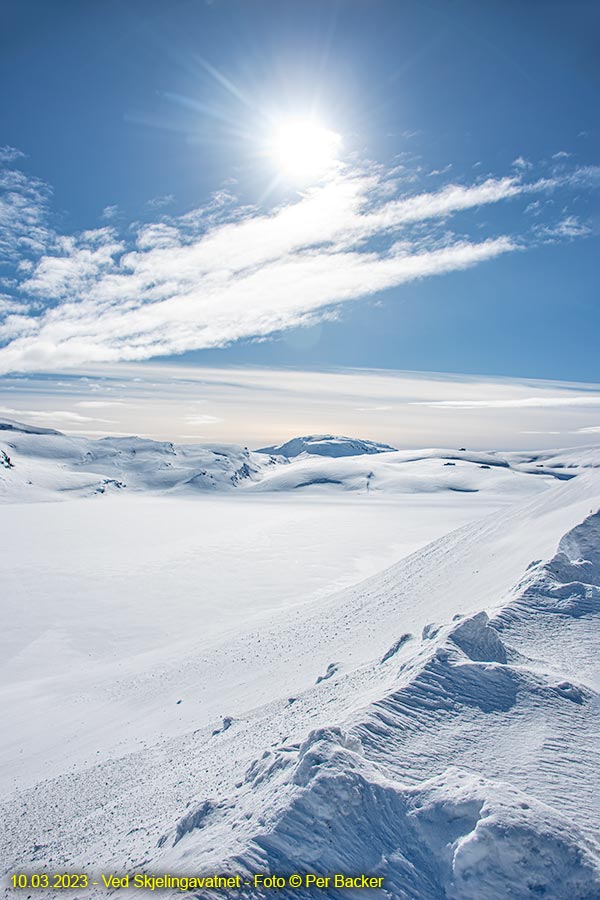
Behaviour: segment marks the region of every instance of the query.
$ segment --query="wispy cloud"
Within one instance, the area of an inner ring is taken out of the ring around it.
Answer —
[[[23,155],[11,147],[2,147],[0,151],[0,163],[4,164],[4,168],[0,168],[0,262],[11,261],[24,264],[32,257],[38,256],[46,251],[54,235],[48,224],[49,202],[51,197],[51,189],[42,181],[8,165]]]
[[[565,240],[572,240],[592,234],[592,228],[586,223],[580,221],[576,216],[570,215],[556,223],[548,225],[538,226],[534,231],[544,240],[550,242]]]
[[[458,409],[502,409],[574,407],[600,407],[600,394],[593,394],[588,396],[568,395],[549,397],[539,396],[520,398],[491,399],[467,399],[424,401],[414,401],[413,405]]]
[[[87,401],[81,401],[76,404],[78,407],[88,409],[105,408],[118,406],[122,406],[125,401],[121,400],[91,400]]]
[[[513,167],[519,170],[525,171],[533,168],[533,164],[522,156],[518,156],[512,163]]]
[[[88,363],[143,359],[198,349],[223,346],[240,339],[260,339],[286,329],[312,323],[331,314],[332,308],[417,279],[468,268],[525,246],[523,238],[500,233],[481,240],[448,230],[450,218],[532,193],[552,191],[569,180],[580,185],[598,177],[591,169],[524,182],[523,171],[511,177],[489,177],[471,184],[450,183],[438,190],[406,193],[406,183],[381,167],[341,169],[334,178],[268,211],[240,206],[228,192],[217,192],[206,208],[138,226],[124,240],[111,225],[70,236],[55,235],[45,223],[49,189],[13,170],[8,170],[9,207],[4,216],[9,251],[19,258],[10,302],[0,322],[0,372],[50,371]],[[585,234],[577,219],[562,215],[552,239],[571,239]],[[26,239],[37,249],[37,259],[24,253]]]
[[[5,164],[11,163],[19,159],[24,158],[25,154],[17,148],[8,145],[0,146],[0,163]]]
[[[90,422],[112,424],[112,420],[100,419],[93,417],[84,416],[73,411],[65,410],[35,410],[19,408],[4,407],[0,407],[0,414],[2,417],[7,416],[17,416],[21,419],[27,420],[42,421],[48,423],[55,423],[60,424],[64,422],[67,425],[77,425]]]
[[[206,414],[192,414],[185,417],[186,425],[210,425],[222,422],[222,418]]]
[[[127,433],[142,434],[163,440],[236,442],[252,447],[275,444],[301,434],[334,433],[377,439],[398,447],[456,447],[508,449],[558,446],[578,445],[593,442],[599,429],[600,385],[370,370],[303,371],[294,369],[212,368],[159,363],[121,363],[91,367],[54,378],[46,375],[6,376],[3,380],[4,389],[10,392],[10,411],[0,412],[13,419],[53,427],[69,432],[92,435]],[[434,400],[455,402],[456,396],[486,405],[441,407]],[[111,424],[90,417],[110,414]],[[31,410],[32,396],[36,396],[35,410]],[[74,413],[76,417],[64,418],[64,413]]]
[[[148,208],[155,210],[163,208],[172,204],[175,198],[173,194],[168,194],[155,197],[147,201]]]
[[[119,214],[120,210],[118,205],[108,205],[103,208],[101,215],[101,219],[105,221],[111,221],[117,218]]]

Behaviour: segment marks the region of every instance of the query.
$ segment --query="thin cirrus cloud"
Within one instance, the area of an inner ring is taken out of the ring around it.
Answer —
[[[400,448],[449,447],[524,449],[558,446],[576,446],[592,442],[599,431],[600,386],[580,383],[355,369],[320,371],[245,367],[209,368],[174,363],[137,363],[100,364],[55,377],[44,374],[5,376],[2,383],[11,397],[11,410],[0,409],[0,417],[88,436],[134,434],[183,443],[202,441],[234,443],[255,447],[277,444],[301,434],[335,433],[376,439]],[[479,402],[463,408],[448,406],[444,415],[435,400],[453,401],[458,397]],[[37,409],[30,410],[33,395]]]
[[[100,419],[93,417],[84,416],[73,411],[65,410],[36,410],[7,407],[0,407],[0,416],[15,416],[19,418],[30,419],[35,421],[52,422],[63,422],[67,425],[78,425],[82,423],[95,422],[108,424],[112,424],[112,420]]]
[[[3,223],[14,256],[23,238],[23,222],[31,221],[39,230],[37,245],[26,247],[17,268],[15,296],[8,301],[0,328],[0,372],[51,371],[83,364],[141,360],[185,351],[225,346],[239,339],[257,339],[331,315],[336,306],[418,279],[471,267],[524,246],[506,233],[478,241],[449,233],[445,224],[450,216],[533,192],[554,190],[556,177],[525,183],[519,177],[488,178],[472,185],[449,184],[441,189],[404,196],[383,168],[366,170],[342,168],[335,177],[268,213],[232,205],[228,196],[217,220],[211,208],[137,227],[134,245],[120,238],[110,225],[73,236],[53,235],[43,224],[49,193],[37,182],[23,191],[18,234],[11,237],[9,217]],[[589,177],[571,173],[568,179]]]
[[[455,409],[509,409],[571,407],[600,407],[600,394],[588,396],[567,396],[547,397],[537,396],[522,398],[498,399],[464,399],[432,401],[413,401],[412,405],[419,405],[433,407]]]

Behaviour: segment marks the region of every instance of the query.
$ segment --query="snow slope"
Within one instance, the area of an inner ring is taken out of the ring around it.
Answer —
[[[593,898],[600,894],[600,848],[595,839],[600,823],[597,782],[600,680],[597,629],[600,606],[600,516],[597,512],[566,533],[548,563],[534,562],[512,590],[504,586],[523,558],[524,543],[535,554],[547,546],[553,530],[584,515],[589,502],[600,502],[600,482],[584,479],[483,529],[470,527],[441,541],[356,591],[340,605],[349,621],[327,609],[331,625],[325,639],[336,668],[331,676],[297,696],[287,717],[291,734],[250,763],[241,782],[227,796],[201,797],[163,837],[161,865],[179,870],[191,858],[222,866],[223,855],[243,871],[365,871],[385,877],[383,896],[436,899],[441,897],[492,900],[511,897]],[[317,726],[306,736],[288,720],[299,718],[301,709]],[[436,600],[438,620],[421,627],[427,593],[427,614]],[[397,628],[411,628],[385,649],[397,616]],[[335,647],[339,625],[346,635]],[[309,646],[318,643],[315,629]]]
[[[110,437],[94,440],[38,429],[33,432],[29,426],[13,423],[10,430],[0,431],[0,447],[11,460],[12,467],[0,472],[0,499],[14,502],[64,499],[123,491],[162,491],[182,489],[192,493],[232,489],[241,481],[254,478],[260,467],[268,465],[264,457],[252,454],[244,448],[232,446],[190,447],[135,437]]]
[[[440,537],[390,567],[339,593],[266,609],[257,620],[243,606],[245,587],[241,582],[235,632],[207,634],[187,621],[185,638],[130,661],[125,636],[101,719],[105,732],[119,727],[126,716],[141,738],[134,752],[102,754],[102,727],[90,736],[99,751],[97,764],[79,765],[11,792],[2,810],[6,823],[0,855],[8,870],[59,865],[66,870],[178,872],[365,872],[385,878],[376,896],[420,900],[497,900],[540,897],[590,900],[600,895],[599,803],[597,794],[600,576],[600,474],[592,451],[583,465],[573,456],[485,457],[488,463],[455,455],[454,462],[482,466],[480,480],[498,468],[529,487],[490,514]],[[164,697],[168,687],[173,711],[193,707],[186,730],[165,733]],[[576,476],[566,480],[525,470],[540,465]],[[76,692],[84,717],[91,685],[82,682]],[[412,461],[441,463],[440,454],[431,450]],[[285,898],[315,896],[312,890],[278,891]],[[18,687],[25,708],[29,702],[27,681]],[[191,591],[173,576],[172,593]],[[122,498],[116,498],[103,508],[119,513]],[[467,491],[442,494],[474,500]],[[318,896],[335,898],[340,893],[325,889]],[[389,460],[396,454],[384,453],[368,460]],[[268,897],[261,889],[240,896]],[[360,897],[365,892],[349,890],[343,896]],[[61,596],[47,596],[56,609]],[[268,471],[290,471],[292,463]],[[412,464],[406,455],[398,468]]]

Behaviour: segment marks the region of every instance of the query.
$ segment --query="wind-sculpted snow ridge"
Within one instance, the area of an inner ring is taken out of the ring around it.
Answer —
[[[600,887],[599,848],[557,811],[508,784],[453,767],[413,788],[386,777],[381,768],[366,761],[360,744],[340,729],[324,729],[311,733],[302,746],[289,777],[296,790],[271,830],[255,837],[249,850],[234,861],[248,870],[282,873],[321,871],[349,873],[366,872],[384,879],[377,896],[421,900],[490,900],[546,896],[558,900],[594,900]],[[314,897],[314,888],[279,894],[304,898]],[[240,896],[267,897],[268,891],[257,890]],[[365,892],[349,890],[344,896],[361,897]],[[324,890],[319,896],[335,897],[339,892]]]
[[[556,555],[546,564],[537,563],[532,566],[533,570],[524,581],[524,588],[520,594],[498,617],[498,626],[506,629],[514,622],[522,618],[554,614],[559,617],[579,617],[600,612],[600,514],[591,516],[569,532],[561,539]]]
[[[405,633],[384,655],[352,672],[339,673],[306,692],[318,704],[318,691],[328,691],[330,697],[351,690],[356,681],[388,672],[389,689],[336,725],[314,729],[301,743],[284,743],[256,758],[231,796],[199,800],[160,841],[161,861],[177,868],[201,860],[240,872],[371,874],[385,879],[375,896],[409,900],[593,900],[600,896],[600,847],[595,837],[600,821],[595,763],[600,726],[596,637],[600,612],[600,513],[596,512],[565,534],[550,561],[533,561],[522,581],[490,616],[484,610],[424,628],[420,641]],[[285,899],[314,897],[314,889],[279,890]],[[268,897],[269,891],[252,889],[240,897]],[[340,892],[325,887],[318,896],[334,899]],[[347,890],[344,896],[361,897],[364,890]]]

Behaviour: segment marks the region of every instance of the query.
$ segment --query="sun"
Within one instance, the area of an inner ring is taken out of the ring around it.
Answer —
[[[282,122],[275,128],[270,141],[270,156],[283,174],[295,180],[310,180],[322,177],[334,168],[337,161],[341,145],[341,135],[311,120],[301,119],[291,119]]]

